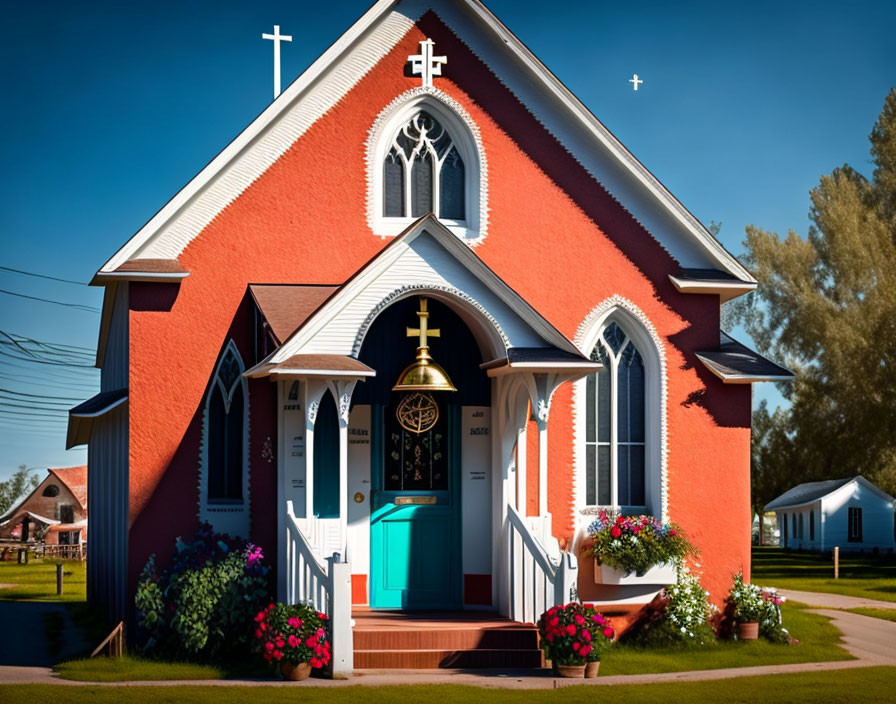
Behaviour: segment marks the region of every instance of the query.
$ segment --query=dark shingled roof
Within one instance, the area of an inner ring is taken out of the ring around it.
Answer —
[[[101,392],[71,409],[69,413],[74,416],[91,416],[101,412],[128,395],[128,388],[123,388],[116,390]]]
[[[492,360],[479,366],[484,369],[490,369],[511,364],[535,363],[568,365],[568,363],[590,365],[596,365],[595,369],[599,368],[599,363],[595,362],[580,354],[573,353],[554,347],[537,348],[531,347],[512,347],[507,349],[507,357]]]
[[[797,485],[764,506],[764,511],[770,511],[810,503],[831,493],[853,481],[857,477],[805,483]]]
[[[679,273],[678,277],[684,280],[709,281],[722,281],[727,282],[742,281],[730,273],[714,269],[694,268],[682,268]]]
[[[338,286],[254,284],[248,287],[255,302],[268,324],[278,343],[282,344],[311,316],[330,295],[339,288]]]
[[[758,379],[791,380],[795,374],[787,369],[776,364],[732,338],[721,330],[719,350],[697,352],[698,356],[708,368],[723,379],[734,379],[746,377]]]

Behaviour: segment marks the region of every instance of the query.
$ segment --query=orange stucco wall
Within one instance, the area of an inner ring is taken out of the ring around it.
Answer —
[[[623,208],[568,155],[473,54],[433,14],[428,14],[348,95],[312,127],[270,169],[210,223],[179,257],[190,274],[176,290],[151,285],[132,296],[130,319],[130,583],[151,552],[163,552],[177,535],[186,535],[195,523],[199,428],[204,393],[219,352],[233,326],[249,282],[340,284],[386,244],[367,227],[365,146],[369,129],[378,113],[398,95],[419,84],[419,78],[405,76],[404,64],[426,34],[451,58],[437,86],[460,102],[479,126],[489,169],[489,234],[475,252],[571,340],[592,307],[616,293],[640,306],[664,341],[668,372],[668,484],[670,512],[700,547],[706,585],[717,598],[727,590],[733,571],[749,568],[749,456],[750,388],[725,386],[699,365],[694,352],[718,345],[719,306],[717,297],[678,294],[666,277],[679,266]],[[550,423],[549,505],[557,538],[569,538],[572,531],[572,395],[567,386],[556,393]],[[537,502],[537,485],[530,474],[529,499]],[[254,469],[260,450],[260,436],[252,445]],[[529,459],[537,458],[537,446],[529,445]],[[258,527],[271,541],[274,529]]]

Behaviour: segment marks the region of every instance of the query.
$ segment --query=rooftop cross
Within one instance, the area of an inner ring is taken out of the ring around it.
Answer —
[[[420,320],[419,328],[407,328],[407,337],[419,336],[419,348],[428,349],[428,336],[435,337],[440,337],[440,329],[428,329],[428,318],[429,314],[427,308],[427,299],[421,296],[420,303],[420,309],[417,313]]]
[[[274,25],[274,34],[262,33],[263,39],[274,41],[274,100],[280,95],[281,91],[280,49],[280,41],[291,42],[293,36],[280,35],[280,25]]]
[[[633,83],[633,87],[634,91],[638,91],[638,86],[644,82],[643,80],[639,79],[638,74],[633,74],[633,78],[627,81]]]
[[[447,56],[433,56],[434,42],[428,38],[420,43],[420,54],[408,56],[408,60],[412,62],[412,73],[415,75],[422,75],[422,87],[433,87],[433,76],[442,75],[442,64],[447,63]]]

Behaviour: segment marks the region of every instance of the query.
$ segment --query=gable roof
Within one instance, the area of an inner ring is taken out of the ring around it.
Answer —
[[[797,485],[764,506],[764,511],[772,511],[800,506],[814,502],[827,496],[847,485],[854,482],[858,482],[885,500],[893,501],[893,498],[878,487],[860,475],[848,478],[805,483]]]
[[[419,236],[428,235],[453,259],[483,284],[492,294],[525,322],[537,336],[545,341],[545,346],[552,346],[580,358],[581,352],[565,336],[507,284],[465,244],[460,240],[431,213],[420,218],[394,239],[325,300],[283,344],[257,366],[281,363],[303,350],[303,346],[330,323],[357,294],[395,263],[406,249],[401,245],[411,245]]]
[[[82,509],[87,507],[88,496],[87,491],[87,481],[88,467],[85,465],[66,468],[48,468],[48,472],[56,477],[61,483],[65,485],[78,501]]]
[[[558,141],[684,266],[712,266],[748,283],[756,280],[711,234],[514,35],[478,0],[434,0],[422,3],[411,0],[379,0],[323,54],[103,265],[97,276],[114,272],[131,259],[175,259],[206,225],[281,156],[318,119],[340,100],[413,26],[420,16],[430,8],[481,58]]]
[[[278,344],[281,344],[292,335],[323,302],[339,288],[338,286],[310,285],[283,285],[251,284],[249,289],[254,301],[268,324]]]

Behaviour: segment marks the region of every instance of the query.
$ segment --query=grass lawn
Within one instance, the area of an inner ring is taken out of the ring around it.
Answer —
[[[563,704],[580,699],[608,704],[626,704],[661,701],[665,704],[691,704],[696,701],[718,704],[822,704],[860,701],[864,704],[892,704],[896,667],[877,667],[828,672],[816,672],[700,682],[606,687],[584,691],[577,689],[521,691],[447,685],[369,688],[355,687],[322,688],[297,685],[282,687],[142,687],[19,685],[0,686],[0,699],[7,704],[32,704],[37,701],[51,701],[55,704],[115,704],[122,702],[189,704],[278,704],[339,704],[362,701],[366,704],[391,704],[396,701],[412,704],[437,701],[441,704],[468,702],[483,704],[507,704],[522,701],[538,704]]]
[[[15,587],[0,589],[0,600],[18,601],[22,600],[33,601],[84,602],[86,598],[86,563],[79,561],[62,561],[64,575],[63,582],[63,596],[56,596],[56,564],[61,561],[33,559],[28,565],[21,565],[15,562],[0,562],[0,583],[16,584]]]
[[[751,642],[719,642],[708,646],[685,649],[645,649],[619,645],[612,647],[602,656],[600,675],[613,675],[666,672],[808,662],[817,662],[855,659],[840,646],[840,633],[825,617],[804,611],[805,605],[785,603],[782,607],[783,623],[793,637],[800,641],[797,645],[772,644],[763,639]]]
[[[787,552],[779,548],[763,547],[754,547],[752,557],[752,581],[758,585],[798,590],[832,593],[896,602],[896,556],[890,555],[852,554],[840,554],[840,579],[833,579],[833,560],[831,556],[814,553]]]
[[[850,612],[858,614],[892,621],[896,622],[896,609],[857,608],[853,609],[845,609]]]
[[[220,679],[225,678],[225,673],[221,668],[187,663],[162,663],[130,656],[126,656],[119,658],[100,658],[77,660],[61,663],[54,668],[60,677],[68,680],[99,682],[130,681],[184,680],[197,680]]]

